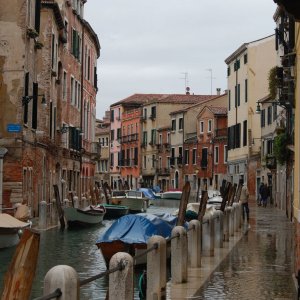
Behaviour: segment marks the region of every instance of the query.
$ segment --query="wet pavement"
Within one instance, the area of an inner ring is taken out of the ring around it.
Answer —
[[[267,208],[252,206],[250,209],[250,230],[244,224],[244,234],[220,265],[215,269],[210,277],[194,295],[193,297],[186,297],[189,299],[259,299],[274,299],[278,300],[287,299],[297,299],[292,273],[293,256],[292,252],[293,248],[293,230],[292,223],[288,221],[284,212],[274,208],[268,207]]]

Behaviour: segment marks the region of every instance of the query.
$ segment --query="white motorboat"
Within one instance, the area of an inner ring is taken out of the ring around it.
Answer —
[[[105,208],[102,206],[98,206],[96,207],[91,205],[83,209],[82,209],[71,207],[65,207],[64,210],[64,215],[68,224],[69,227],[80,226],[87,226],[94,225],[98,224],[102,222],[105,214],[106,212]]]
[[[126,191],[126,196],[119,199],[118,200],[120,205],[127,206],[128,206],[131,213],[141,212],[145,212],[146,211],[148,206],[149,206],[149,200],[144,194],[142,191],[130,190],[128,191]]]
[[[161,196],[162,199],[176,200],[180,200],[182,195],[182,191],[169,191],[162,193]]]
[[[17,245],[19,241],[24,229],[31,226],[31,223],[27,222],[23,222],[15,218],[8,214],[4,213],[0,213],[0,248],[4,248],[11,247]]]

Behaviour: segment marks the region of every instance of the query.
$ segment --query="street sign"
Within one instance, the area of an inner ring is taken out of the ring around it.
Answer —
[[[19,124],[7,124],[7,132],[9,132],[16,133],[21,132],[21,125]]]

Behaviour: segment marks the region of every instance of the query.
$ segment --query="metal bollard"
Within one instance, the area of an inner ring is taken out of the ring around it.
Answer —
[[[229,237],[234,235],[234,212],[233,207],[228,206],[230,207],[228,207],[229,219]]]
[[[166,271],[167,259],[167,247],[165,238],[158,236],[153,236],[148,240],[147,249],[151,248],[154,244],[158,243],[158,248],[152,251],[147,254],[147,299],[161,299],[165,297],[166,287],[166,281],[167,275]]]
[[[46,201],[41,201],[39,207],[39,229],[46,229],[47,227],[47,205]]]
[[[44,280],[44,288],[43,295],[45,296],[53,293],[58,288],[61,290],[62,294],[59,298],[61,300],[72,300],[70,299],[78,300],[80,294],[79,281],[77,272],[71,267],[66,265],[59,265],[50,269],[47,273]]]
[[[188,262],[190,267],[195,268],[201,267],[201,234],[200,229],[201,231],[201,225],[199,221],[197,220],[191,220],[189,223],[189,229],[192,229],[187,232],[188,242]]]
[[[187,281],[187,265],[188,257],[187,259],[188,254],[187,247],[187,235],[185,229],[181,226],[177,226],[173,228],[171,236],[173,237],[177,235],[179,235],[179,237],[171,240],[171,279],[172,283],[182,283]]]
[[[239,204],[237,203],[233,203],[234,213],[234,231],[238,231],[239,227],[240,218],[239,211]]]
[[[229,241],[229,224],[230,212],[229,207],[226,207],[224,213],[224,221],[223,226],[224,224],[223,229],[224,239],[222,239],[226,242]]]
[[[206,213],[204,216],[203,220],[202,229],[202,255],[205,256],[214,256],[214,218],[212,214],[210,213]]]
[[[223,218],[224,220],[223,213],[221,210],[216,210],[215,215],[216,215],[215,220],[215,247],[218,248],[223,248],[223,242],[224,232],[223,227],[224,223]]]
[[[129,299],[133,299],[134,292],[133,275],[133,258],[127,253],[123,252],[119,252],[114,254],[111,259],[109,264],[109,268],[111,269],[115,268],[122,262],[125,268],[123,270],[111,273],[109,276],[109,300]]]

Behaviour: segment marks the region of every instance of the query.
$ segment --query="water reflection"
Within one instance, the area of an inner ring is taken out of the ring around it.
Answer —
[[[294,289],[292,277],[292,263],[291,259],[292,253],[292,224],[287,221],[283,213],[277,210],[269,209],[271,210],[257,211],[249,231],[234,248],[227,258],[218,268],[213,274],[210,282],[198,292],[194,299],[269,299],[295,299]]]

